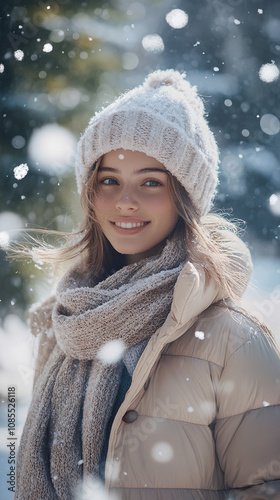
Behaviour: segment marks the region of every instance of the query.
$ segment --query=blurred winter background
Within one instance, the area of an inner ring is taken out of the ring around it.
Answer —
[[[256,313],[280,336],[280,113],[279,89],[280,47],[280,13],[278,0],[203,0],[196,2],[189,0],[116,0],[83,2],[64,0],[17,0],[1,3],[0,58],[1,112],[0,257],[1,320],[0,327],[0,369],[1,415],[0,444],[2,477],[0,486],[2,500],[13,498],[7,490],[7,387],[15,384],[17,391],[17,431],[19,436],[30,398],[33,372],[33,341],[28,333],[27,321],[29,305],[46,297],[51,292],[51,279],[42,267],[30,260],[7,262],[4,251],[11,239],[20,237],[16,230],[31,227],[45,227],[69,232],[78,224],[80,212],[74,177],[73,162],[77,140],[94,112],[112,101],[119,93],[140,83],[149,71],[171,67],[186,72],[191,83],[196,85],[204,98],[210,124],[215,134],[221,151],[220,184],[215,208],[226,209],[233,217],[244,219],[247,223],[244,239],[252,252],[254,267],[251,289],[245,294],[246,304]]]

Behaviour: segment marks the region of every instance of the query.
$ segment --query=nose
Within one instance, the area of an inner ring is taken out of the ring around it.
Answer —
[[[116,202],[116,208],[123,211],[128,210],[134,211],[138,209],[139,208],[139,204],[134,193],[132,189],[126,189],[124,190],[123,190],[118,199]]]

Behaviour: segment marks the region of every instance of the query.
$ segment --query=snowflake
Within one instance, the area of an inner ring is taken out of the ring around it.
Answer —
[[[24,178],[27,174],[29,170],[29,168],[26,163],[25,164],[21,164],[13,169],[14,173],[14,177],[18,180],[20,180]]]
[[[195,337],[201,340],[204,340],[205,336],[204,332],[200,331],[196,331],[195,333]]]

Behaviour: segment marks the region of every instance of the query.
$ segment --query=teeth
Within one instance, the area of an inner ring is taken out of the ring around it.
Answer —
[[[137,223],[129,223],[121,222],[117,222],[114,224],[118,227],[126,229],[129,229],[143,226],[147,224],[147,222]]]

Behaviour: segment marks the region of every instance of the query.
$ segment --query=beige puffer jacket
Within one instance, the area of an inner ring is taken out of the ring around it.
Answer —
[[[226,308],[220,292],[212,282],[206,283],[204,271],[197,266],[187,263],[180,275],[175,288],[171,311],[164,324],[151,338],[135,369],[131,386],[115,418],[111,431],[106,464],[106,487],[117,493],[120,500],[211,500],[222,499],[251,500],[280,499],[280,360],[273,347],[259,328],[228,299]],[[40,360],[40,372],[42,367],[42,356]]]

